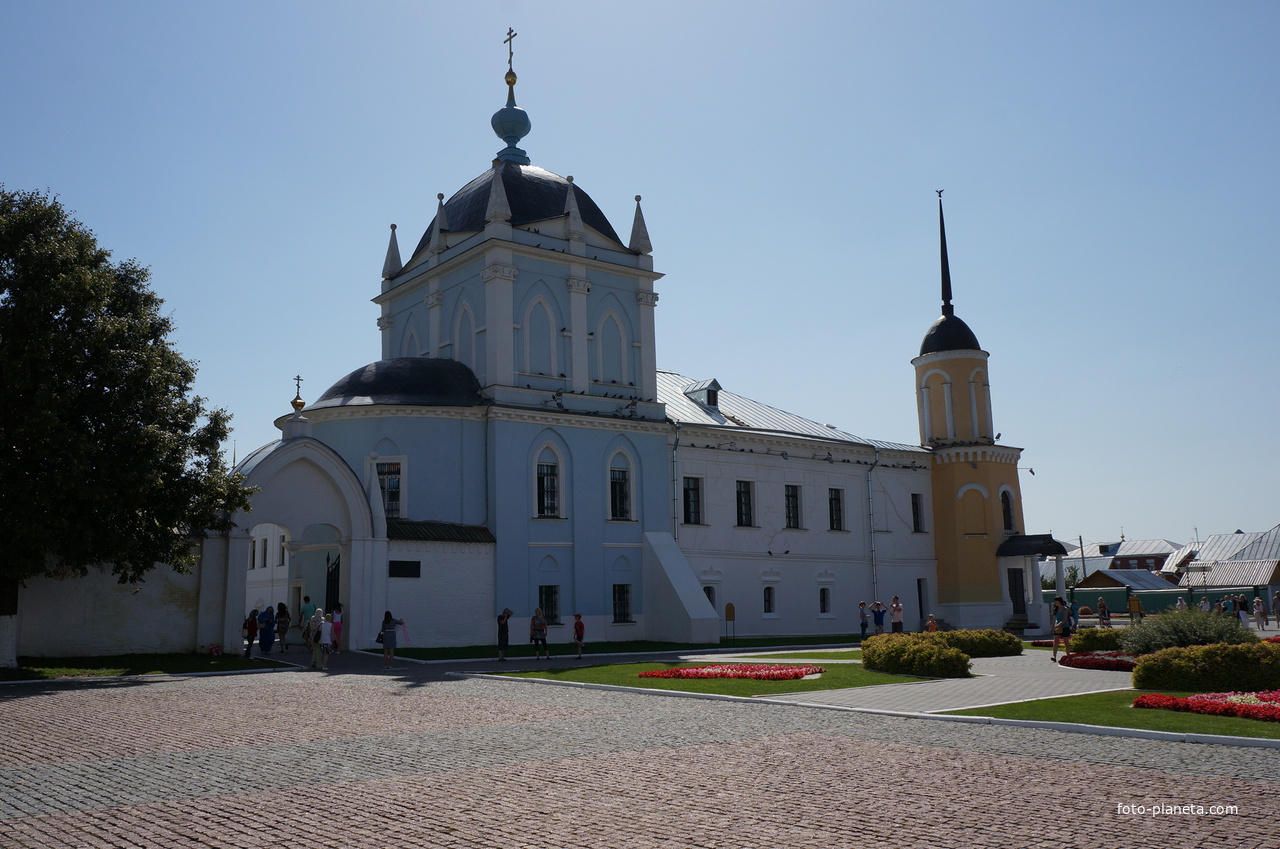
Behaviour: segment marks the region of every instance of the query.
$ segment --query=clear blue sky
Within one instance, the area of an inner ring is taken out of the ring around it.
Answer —
[[[659,271],[658,364],[697,378],[717,377],[727,389],[875,439],[918,442],[911,359],[939,309],[935,188],[945,191],[956,308],[989,353],[997,427],[1005,443],[1023,447],[1026,530],[1094,541],[1161,537],[1272,528],[1280,519],[1275,489],[1280,463],[1265,434],[1280,418],[1276,374],[1280,6],[1270,2],[611,2],[0,2],[0,179],[11,189],[51,188],[117,256],[146,263],[177,325],[176,347],[200,363],[199,393],[233,413],[239,456],[273,438],[301,372],[307,399],[380,354],[374,304],[390,223],[397,223],[406,255],[433,217],[436,192],[451,194],[485,169],[499,147],[488,118],[505,101],[506,27],[516,28],[517,98],[534,122],[524,145],[536,165],[576,178],[624,235],[641,193]]]

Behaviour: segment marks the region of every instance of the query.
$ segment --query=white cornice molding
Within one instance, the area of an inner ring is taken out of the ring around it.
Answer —
[[[1019,461],[1023,449],[1009,446],[987,445],[940,446],[933,450],[935,461],[939,464],[962,462],[988,462],[1014,464]]]

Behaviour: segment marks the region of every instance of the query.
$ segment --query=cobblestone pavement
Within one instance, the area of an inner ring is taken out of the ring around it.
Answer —
[[[0,687],[0,838],[1,847],[342,847],[811,847],[1171,847],[1276,847],[1280,757],[1277,751],[1065,734],[1045,730],[970,725],[761,703],[695,700],[656,695],[551,687],[519,681],[438,680],[438,673],[416,667],[386,675],[353,673],[380,660],[342,656],[346,672],[293,671],[238,676]],[[1150,805],[1203,807],[1154,814]],[[1236,806],[1234,814],[1209,813],[1213,805]]]

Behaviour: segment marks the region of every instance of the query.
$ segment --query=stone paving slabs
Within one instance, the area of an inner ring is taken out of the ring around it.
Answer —
[[[301,670],[241,676],[6,686],[0,695],[0,847],[380,847],[868,847],[1264,847],[1276,847],[1280,756],[1275,750],[1063,734],[1049,730],[971,725],[748,701],[708,701],[651,694],[554,687],[519,681],[444,680],[418,666],[386,675],[356,673],[379,659],[342,659],[347,669],[328,674]],[[1137,812],[1154,804],[1185,808]]]

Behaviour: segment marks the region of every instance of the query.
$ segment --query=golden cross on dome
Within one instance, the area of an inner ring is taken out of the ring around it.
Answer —
[[[509,53],[508,66],[509,64],[509,71],[512,70],[513,56],[513,40],[518,34],[512,28],[508,28],[508,37],[502,42],[508,45]]]

